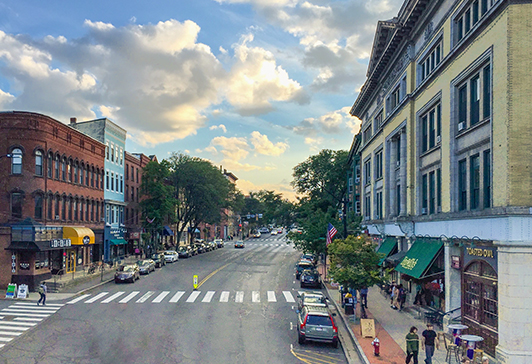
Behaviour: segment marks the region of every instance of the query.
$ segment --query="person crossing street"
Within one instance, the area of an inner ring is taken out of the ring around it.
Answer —
[[[41,283],[38,289],[38,293],[40,294],[40,298],[37,303],[38,306],[41,302],[43,306],[46,304],[46,299],[47,287],[45,282],[44,282],[42,283]]]

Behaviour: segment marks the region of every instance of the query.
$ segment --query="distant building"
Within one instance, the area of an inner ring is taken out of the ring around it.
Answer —
[[[89,121],[79,122],[74,118],[71,118],[70,127],[86,134],[106,145],[104,173],[105,171],[105,187],[104,192],[105,204],[104,253],[104,260],[112,260],[125,255],[127,242],[125,239],[126,230],[124,222],[124,211],[126,204],[124,200],[124,164],[125,153],[126,131],[108,119],[104,118]]]
[[[28,284],[31,289],[54,274],[65,274],[81,269],[98,260],[103,249],[104,175],[105,144],[45,115],[29,112],[0,112],[0,151],[0,218],[0,222],[4,227],[0,228],[0,286],[5,286],[9,283]]]

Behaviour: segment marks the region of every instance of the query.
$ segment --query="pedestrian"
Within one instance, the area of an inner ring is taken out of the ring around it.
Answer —
[[[368,308],[367,303],[368,288],[364,286],[361,290],[360,288],[360,294],[361,306],[367,308]]]
[[[483,356],[482,360],[482,364],[489,364],[489,358],[485,356]]]
[[[39,287],[38,290],[39,295],[40,293],[40,298],[37,303],[37,307],[41,302],[43,306],[44,306],[46,302],[46,296],[47,290],[46,283],[44,282],[42,282]]]
[[[425,363],[432,364],[432,358],[436,349],[440,350],[439,349],[439,343],[436,332],[433,330],[433,326],[430,322],[427,326],[427,329],[422,332],[422,347],[425,351],[426,355]]]
[[[396,310],[398,309],[399,295],[399,286],[396,284],[395,284],[392,289],[392,308]]]
[[[414,305],[421,305],[422,303],[421,299],[422,293],[422,288],[420,284],[418,283],[416,286],[416,293],[414,301]]]
[[[135,254],[137,259],[139,259],[140,255],[140,250],[137,246],[137,248],[135,248]]]
[[[390,303],[393,309],[394,292],[396,284],[395,280],[394,282],[393,280],[389,290],[390,296]]]
[[[406,364],[410,364],[410,361],[413,357],[414,363],[412,364],[418,364],[419,341],[419,337],[417,334],[418,329],[414,326],[410,327],[410,331],[406,336],[406,342],[407,346],[406,347],[407,351]]]
[[[404,288],[402,284],[400,284],[398,288],[398,302],[399,310],[402,310],[406,299],[406,293]]]

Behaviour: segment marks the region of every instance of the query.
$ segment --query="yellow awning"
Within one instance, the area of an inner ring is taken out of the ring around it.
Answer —
[[[95,237],[94,233],[90,228],[82,227],[63,227],[63,239],[71,239],[72,245],[89,245],[95,243]]]

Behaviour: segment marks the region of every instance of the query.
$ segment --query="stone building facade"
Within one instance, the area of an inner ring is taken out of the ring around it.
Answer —
[[[529,21],[532,17],[532,1],[486,0],[406,0],[396,18],[378,23],[365,83],[351,110],[351,114],[362,120],[360,149],[362,216],[370,234],[383,243],[379,249],[385,256],[385,263],[395,268],[394,279],[401,281],[409,288],[412,298],[416,296],[416,288],[422,288],[432,298],[427,302],[444,313],[447,320],[458,315],[470,332],[484,337],[482,348],[502,363],[527,363],[532,361],[532,310],[529,306],[529,294],[532,290],[532,172],[532,159],[529,146],[532,135],[531,108],[532,84],[529,51],[532,42]]]

